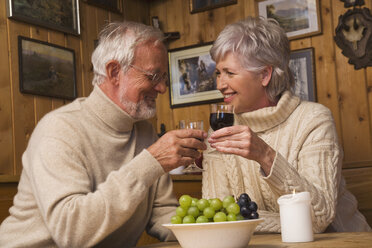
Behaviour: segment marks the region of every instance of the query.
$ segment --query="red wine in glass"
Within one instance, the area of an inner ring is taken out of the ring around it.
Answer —
[[[210,124],[212,129],[215,131],[222,128],[230,126],[232,126],[234,123],[233,105],[217,104],[211,104]]]

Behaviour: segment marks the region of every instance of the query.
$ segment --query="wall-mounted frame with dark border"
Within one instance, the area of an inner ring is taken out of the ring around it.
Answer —
[[[38,0],[34,1],[20,0],[7,0],[7,13],[8,17],[15,20],[20,21],[39,26],[76,35],[80,34],[79,5],[79,0],[64,0],[42,1]]]
[[[289,66],[295,79],[295,84],[293,90],[293,92],[303,100],[310,101],[316,101],[316,80],[315,75],[314,52],[314,48],[307,48],[305,49],[301,49],[292,51],[290,55],[290,59]]]
[[[195,13],[213,9],[229,5],[236,4],[237,2],[237,0],[189,0],[190,2],[190,11],[192,14]]]
[[[209,51],[212,46],[212,43],[208,43],[202,45],[190,46],[171,50],[168,52],[169,58],[170,82],[170,87],[169,91],[170,95],[170,102],[171,108],[182,107],[222,101],[223,97],[221,93],[217,90],[216,85],[215,69],[216,65],[214,61],[211,58]]]
[[[23,93],[72,100],[77,97],[75,61],[75,54],[74,50],[63,47],[53,44],[21,36],[18,36],[19,71],[20,91]]]
[[[319,4],[319,0],[267,0],[263,1],[259,1],[258,4],[259,15],[265,18],[271,18],[276,20],[279,24],[286,32],[287,36],[290,40],[302,38],[319,34],[322,32],[321,27],[320,9]]]
[[[82,0],[85,2],[91,5],[97,6],[97,7],[108,10],[109,11],[121,14],[123,13],[123,1],[121,0]]]

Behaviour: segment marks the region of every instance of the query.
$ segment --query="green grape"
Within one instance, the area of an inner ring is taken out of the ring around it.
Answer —
[[[198,208],[195,206],[190,206],[188,210],[187,211],[187,215],[191,215],[196,218],[197,217],[198,217],[200,212]]]
[[[209,220],[206,216],[202,215],[200,216],[196,219],[196,223],[204,223],[209,222]]]
[[[182,218],[186,216],[187,212],[188,211],[184,208],[180,206],[176,208],[176,215],[180,216]]]
[[[194,216],[190,215],[186,215],[183,219],[182,223],[184,224],[195,223],[195,219]]]
[[[211,200],[210,205],[215,211],[217,211],[221,209],[223,205],[221,200],[219,198],[215,198]]]
[[[196,198],[192,198],[191,206],[196,206],[194,207],[198,206],[196,205],[198,201],[198,199]]]
[[[200,211],[202,211],[207,207],[209,207],[209,201],[205,199],[200,199],[199,201],[198,199],[197,206]]]
[[[236,219],[237,221],[244,220],[244,217],[239,213],[240,214],[236,215]]]
[[[214,222],[223,222],[227,220],[227,217],[225,213],[221,212],[217,212],[214,216],[213,218]]]
[[[227,221],[236,221],[237,220],[237,216],[235,214],[231,213],[230,212],[227,216]]]
[[[206,207],[203,211],[203,215],[207,217],[208,218],[213,218],[215,214],[215,210],[211,207]]]
[[[180,206],[185,207],[183,208],[187,208],[191,206],[192,201],[192,197],[188,195],[183,195],[179,198],[179,202]]]
[[[182,217],[179,216],[179,215],[175,215],[171,217],[171,224],[181,224],[182,222]]]
[[[232,203],[228,205],[227,209],[226,209],[228,213],[232,213],[236,215],[240,213],[240,208],[238,204],[236,203]]]
[[[223,207],[226,208],[227,208],[229,204],[234,203],[235,203],[235,200],[233,196],[231,195],[224,197],[223,202]]]

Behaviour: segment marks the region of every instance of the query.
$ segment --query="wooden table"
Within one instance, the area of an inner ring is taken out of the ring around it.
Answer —
[[[330,248],[334,247],[339,248],[372,248],[372,232],[350,232],[346,233],[330,233],[314,234],[314,242],[300,243],[282,243],[280,234],[255,234],[252,238],[249,244],[248,248],[282,248],[286,247],[313,248]],[[140,246],[143,248],[182,248],[177,242],[164,242],[145,246]]]

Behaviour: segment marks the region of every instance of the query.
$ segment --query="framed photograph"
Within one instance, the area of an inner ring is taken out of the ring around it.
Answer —
[[[20,21],[64,32],[76,35],[80,35],[79,7],[79,0],[55,0],[51,1],[39,0],[7,0],[7,14],[9,18]]]
[[[276,20],[285,31],[289,39],[296,39],[314,35],[321,33],[320,13],[319,6],[319,0],[266,0],[258,2],[259,15],[265,18],[271,18]]]
[[[75,62],[75,55],[74,50],[48,43],[26,37],[18,36],[19,71],[20,91],[24,93],[57,98],[67,99],[71,100],[77,98]]]
[[[211,58],[209,51],[212,46],[212,42],[204,45],[186,47],[172,50],[168,52],[169,57],[170,83],[170,102],[171,108],[202,104],[206,103],[222,101],[223,97],[221,93],[216,89],[215,63]]]
[[[105,9],[109,11],[114,12],[121,14],[123,13],[123,4],[122,0],[85,0],[83,1],[91,5],[92,5]]]
[[[212,9],[229,5],[238,3],[237,2],[237,0],[190,0],[190,11],[192,14],[195,13],[204,11]]]
[[[295,84],[293,90],[293,92],[303,100],[310,101],[316,101],[316,89],[314,59],[314,48],[307,48],[305,49],[295,50],[291,52],[289,66],[291,70],[295,80]]]

